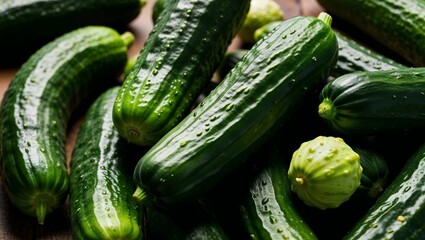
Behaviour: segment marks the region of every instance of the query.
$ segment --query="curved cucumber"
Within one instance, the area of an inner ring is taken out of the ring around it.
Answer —
[[[72,230],[76,239],[121,239],[136,240],[141,238],[142,234],[138,207],[131,196],[135,188],[132,179],[131,174],[137,159],[137,155],[128,142],[122,139],[112,123],[112,105],[120,87],[113,87],[99,96],[89,109],[80,128],[72,155],[70,173],[70,214]]]
[[[249,1],[243,0],[235,0],[231,1],[223,0],[181,0],[167,3],[152,31],[131,72],[125,79],[122,87],[117,97],[113,112],[113,120],[121,135],[130,142],[140,145],[151,146],[182,120],[190,111],[194,103],[206,84],[212,77],[231,41],[242,24],[249,7]]]
[[[68,191],[68,174],[66,165],[65,140],[67,122],[72,112],[82,100],[112,83],[109,79],[113,80],[119,76],[123,70],[127,60],[127,45],[131,43],[134,38],[130,33],[126,33],[121,36],[114,30],[106,27],[92,26],[76,30],[62,36],[40,49],[25,63],[12,80],[6,92],[2,102],[0,127],[1,153],[1,174],[5,189],[12,203],[28,215],[37,216],[39,223],[43,223],[45,215],[51,212],[61,204],[67,195]]]
[[[425,128],[425,103],[424,99],[425,79],[425,68],[401,68],[403,69],[369,72],[357,72],[344,75],[328,83],[322,90],[320,94],[319,114],[328,124],[335,131],[342,134],[361,135],[372,135],[378,133],[392,133]]]
[[[283,23],[273,34],[259,42],[250,50],[214,90],[178,125],[169,132],[140,159],[134,173],[134,178],[139,187],[133,196],[142,201],[152,201],[161,206],[178,204],[195,199],[203,195],[227,174],[245,161],[246,157],[274,133],[275,129],[281,126],[301,104],[305,98],[327,78],[336,61],[338,48],[335,36],[329,25],[331,20],[329,15],[322,13],[319,18],[309,17],[297,17]]]

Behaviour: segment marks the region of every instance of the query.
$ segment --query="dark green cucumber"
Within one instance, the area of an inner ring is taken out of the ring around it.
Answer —
[[[301,240],[318,239],[315,234],[298,213],[293,203],[293,194],[290,188],[290,182],[287,175],[289,162],[285,161],[284,157],[277,148],[272,144],[261,148],[261,153],[256,156],[261,157],[260,161],[267,161],[264,166],[256,175],[254,179],[250,184],[250,188],[240,206],[242,218],[248,232],[252,239],[264,240],[273,239],[297,239]]]
[[[123,70],[127,60],[127,47],[134,39],[132,34],[126,33],[121,36],[114,30],[110,28],[97,26],[92,26],[75,30],[60,37],[41,48],[23,65],[12,80],[2,100],[0,129],[1,147],[1,175],[7,195],[16,206],[28,215],[37,216],[39,223],[43,223],[45,215],[51,212],[61,204],[67,195],[68,191],[68,175],[66,163],[65,142],[67,123],[74,109],[85,99],[113,83]]]
[[[338,60],[334,69],[332,70],[331,75],[332,79],[348,73],[359,71],[369,71],[388,70],[402,68],[406,66],[391,59],[363,45],[357,41],[348,38],[335,30],[338,41],[339,50],[338,53]],[[257,41],[272,31],[281,21],[276,21],[265,25],[256,31],[256,39]]]
[[[346,240],[353,239],[357,240],[362,239],[401,239],[405,240],[414,239],[425,239],[425,227],[424,223],[425,219],[425,191],[424,187],[425,177],[425,145],[422,145],[405,164],[402,170],[368,211],[355,225],[344,238]]]
[[[352,145],[353,150],[360,155],[360,164],[363,170],[361,178],[361,182],[355,193],[353,195],[350,200],[354,199],[357,201],[363,201],[367,202],[374,201],[380,196],[387,186],[389,179],[389,169],[386,161],[383,155],[379,153],[375,150],[365,147],[361,147],[356,145]]]
[[[320,94],[319,114],[328,124],[335,131],[342,134],[360,135],[358,134],[372,135],[377,133],[400,132],[415,129],[425,129],[425,68],[403,68],[403,69],[369,72],[357,72],[344,75],[328,83],[322,90]]]
[[[425,4],[423,0],[396,1],[390,0],[317,0],[326,10],[356,27],[379,42],[384,46],[398,54],[415,66],[425,66],[425,45],[423,39],[425,39]]]
[[[133,196],[143,202],[152,201],[160,206],[175,205],[195,199],[203,195],[232,170],[243,163],[247,156],[272,135],[277,128],[281,126],[312,92],[325,81],[336,61],[338,48],[336,39],[330,26],[331,18],[327,13],[321,13],[319,18],[302,16],[286,21],[271,35],[256,43],[215,89],[181,122],[169,132],[140,159],[134,173],[134,178],[139,187]]]
[[[206,203],[199,201],[172,211],[160,211],[147,207],[145,209],[145,216],[146,228],[145,226],[146,239],[150,239],[173,240],[177,239],[182,240],[228,240],[229,238],[224,231],[219,223],[211,212]]]
[[[113,120],[121,135],[130,142],[140,145],[151,146],[176,125],[188,114],[196,99],[212,76],[224,55],[231,41],[242,24],[249,8],[249,1],[243,0],[232,1],[222,0],[182,0],[169,2],[161,13],[161,18],[155,25],[131,72],[126,78],[114,105]]]
[[[119,86],[109,89],[99,96],[89,109],[80,128],[72,154],[70,168],[70,214],[72,231],[76,239],[129,239],[141,239],[142,233],[141,227],[142,223],[139,217],[139,209],[131,195],[135,188],[131,174],[138,157],[133,147],[119,135],[112,122],[112,109],[114,100],[119,90]]]
[[[5,0],[0,3],[0,44],[0,52],[2,52],[2,58],[0,62],[4,62],[8,61],[22,51],[22,59],[24,60],[37,49],[48,42],[61,35],[77,28],[90,25],[98,25],[109,26],[115,28],[123,28],[139,15],[141,9],[145,4],[146,0],[86,0],[82,1],[66,0]]]
[[[157,21],[165,7],[167,0],[155,0],[155,1],[152,8],[152,20],[155,25]]]

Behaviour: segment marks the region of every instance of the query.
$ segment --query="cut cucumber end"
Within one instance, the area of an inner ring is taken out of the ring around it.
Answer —
[[[126,31],[128,32],[124,32],[121,36],[121,40],[122,39],[125,45],[125,46],[129,47],[134,41],[135,40],[135,36],[130,32]]]
[[[147,198],[147,194],[142,188],[138,187],[137,188],[133,194],[132,196],[134,200],[135,199],[136,202],[141,203],[146,202]]]
[[[335,108],[332,103],[329,99],[325,99],[319,104],[318,111],[319,116],[325,119],[330,120],[334,118],[336,113]]]
[[[321,12],[318,16],[317,18],[321,20],[327,24],[329,26],[333,25],[332,24],[332,18],[330,14],[329,16],[329,14],[325,12]]]

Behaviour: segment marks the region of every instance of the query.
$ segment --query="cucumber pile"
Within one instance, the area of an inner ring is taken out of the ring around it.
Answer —
[[[425,144],[421,139],[425,131],[425,22],[425,4],[420,0],[412,0],[406,4],[385,0],[318,0],[325,10],[316,16],[301,15],[266,21],[250,16],[251,2],[246,0],[156,0],[152,5],[152,30],[137,56],[129,58],[129,49],[136,38],[127,24],[140,14],[147,1],[134,0],[116,1],[92,0],[74,5],[69,1],[8,1],[0,3],[0,32],[10,32],[10,37],[0,39],[0,48],[10,48],[20,41],[19,27],[29,34],[36,24],[47,24],[44,29],[26,37],[30,54],[20,65],[5,93],[0,107],[0,173],[2,190],[15,208],[38,225],[51,225],[49,216],[62,208],[67,209],[73,239],[225,239],[301,239],[425,239]],[[376,40],[395,55],[388,55],[357,40],[338,26],[345,22],[360,29],[366,39]],[[67,160],[66,139],[77,118],[81,120],[70,155]],[[247,21],[260,23],[248,42],[239,36]],[[243,42],[238,49],[229,50],[234,39]],[[73,16],[82,20],[72,25],[63,24]],[[350,13],[354,8],[362,12],[355,16]]]

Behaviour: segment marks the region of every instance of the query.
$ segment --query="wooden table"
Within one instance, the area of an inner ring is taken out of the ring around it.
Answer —
[[[2,188],[0,191],[0,239],[72,239],[68,209],[68,204],[66,204],[55,212],[47,216],[43,226],[38,225],[35,219],[27,217],[17,209],[11,205]],[[130,24],[129,29],[136,35],[136,41],[129,50],[129,56],[133,56],[139,53],[153,25],[151,19],[152,8],[154,0],[148,0],[147,4],[143,9],[138,17]],[[299,15],[317,16],[322,9],[315,0],[276,0],[280,5],[285,14],[286,19]],[[0,101],[3,95],[16,72],[18,68],[0,68]],[[70,156],[76,136],[76,130],[78,130],[79,121],[70,126],[67,141],[67,157],[69,162]],[[238,48],[241,43],[238,38],[235,38],[230,47],[233,48]],[[0,181],[0,188],[2,187]]]

